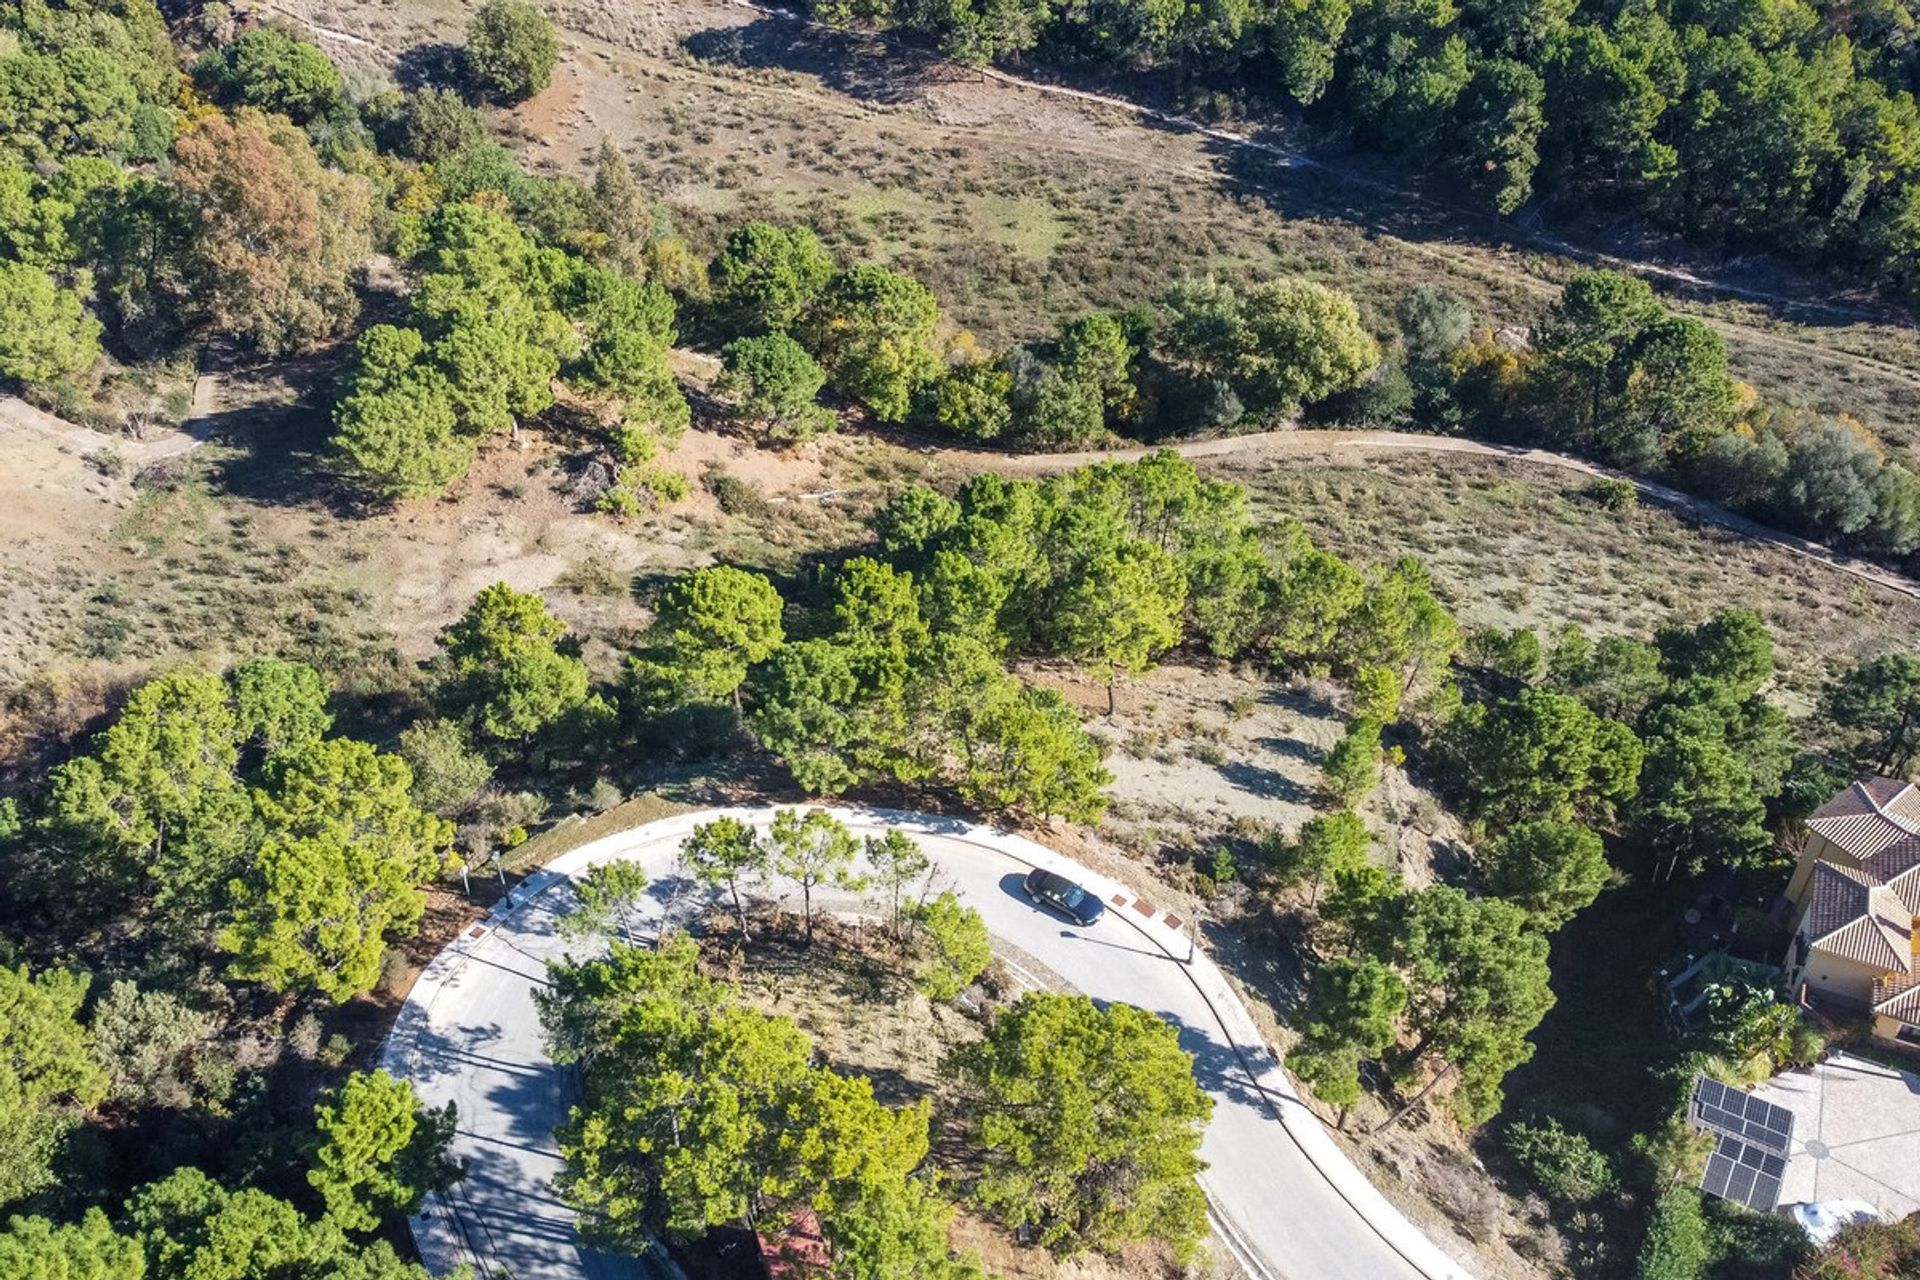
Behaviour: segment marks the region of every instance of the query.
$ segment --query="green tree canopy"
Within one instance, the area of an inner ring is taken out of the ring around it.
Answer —
[[[77,291],[59,286],[44,269],[24,262],[0,262],[0,378],[26,383],[49,383],[87,371],[100,356],[101,325],[85,307]]]
[[[782,645],[755,678],[755,698],[749,722],[760,743],[784,762],[802,789],[815,794],[835,795],[858,781],[866,771],[862,758],[873,741],[858,707],[860,682],[844,649],[830,640],[805,640]]]
[[[974,1137],[987,1154],[973,1191],[978,1201],[1016,1229],[1033,1229],[1040,1244],[1065,1254],[1151,1238],[1188,1257],[1206,1233],[1205,1199],[1195,1179],[1204,1166],[1197,1149],[1213,1104],[1193,1079],[1193,1064],[1170,1023],[1124,1003],[1101,1008],[1085,997],[1032,992],[996,1017],[982,1041],[955,1054],[951,1069],[972,1094],[969,1107]]]
[[[1821,711],[1850,737],[1853,754],[1861,765],[1885,776],[1906,776],[1920,748],[1920,658],[1910,654],[1890,654],[1862,662],[1834,679],[1822,694]]]
[[[233,921],[219,932],[221,945],[235,954],[234,971],[283,991],[312,990],[335,1000],[345,1000],[375,986],[388,939],[412,933],[426,908],[422,885],[447,867],[452,825],[415,807],[410,795],[412,775],[404,761],[352,740],[334,738],[275,758],[268,766],[266,786],[255,797],[263,834],[251,866],[231,887]]]
[[[722,388],[738,399],[740,415],[764,423],[769,434],[778,439],[805,439],[834,426],[833,414],[815,401],[826,380],[826,373],[801,344],[782,332],[738,338],[724,346]]]
[[[1636,1261],[1636,1280],[1697,1280],[1705,1274],[1715,1252],[1703,1214],[1700,1194],[1691,1187],[1676,1187],[1664,1192],[1655,1203]]]
[[[493,767],[474,746],[471,734],[464,725],[454,720],[424,720],[411,725],[400,733],[396,753],[407,762],[413,774],[412,798],[419,807],[447,818],[463,812],[493,776]]]
[[[322,1098],[315,1109],[316,1145],[308,1180],[320,1194],[330,1218],[347,1230],[372,1231],[388,1214],[416,1212],[429,1192],[449,1185],[462,1171],[446,1154],[454,1132],[455,1112],[452,1102],[437,1111],[424,1108],[409,1083],[380,1070],[370,1073],[356,1072]]]
[[[461,617],[438,637],[445,654],[447,681],[441,695],[449,709],[462,713],[480,736],[504,743],[522,743],[588,701],[588,674],[584,663],[574,652],[565,624],[551,614],[538,594],[518,592],[503,582],[485,588]]]
[[[90,1037],[77,1018],[90,984],[87,975],[53,968],[34,975],[22,967],[0,967],[0,1206],[47,1187],[54,1179],[52,1164],[66,1136],[108,1092],[109,1079],[90,1053]]]
[[[384,1240],[363,1247],[350,1241],[339,1225],[329,1219],[309,1220],[293,1205],[258,1189],[227,1190],[196,1168],[183,1167],[163,1180],[140,1188],[127,1203],[127,1224],[146,1254],[145,1280],[381,1280],[430,1280],[424,1267],[401,1261]]]
[[[1578,824],[1543,821],[1518,824],[1488,844],[1482,855],[1488,891],[1521,907],[1538,927],[1551,933],[1593,902],[1612,874],[1599,835]]]
[[[624,938],[634,913],[644,896],[650,880],[638,861],[617,859],[596,864],[574,882],[575,903],[572,909],[560,922],[561,932],[573,936],[610,935]]]
[[[1774,674],[1773,644],[1769,630],[1757,614],[1743,607],[1720,610],[1698,626],[1662,626],[1655,635],[1654,644],[1660,655],[1662,671],[1672,681],[1706,682],[1736,699],[1754,695]]]
[[[300,125],[329,113],[340,103],[344,89],[340,71],[320,48],[277,25],[259,25],[243,32],[224,48],[208,49],[197,67],[199,77],[221,99],[285,115]]]
[[[1603,816],[1638,793],[1642,748],[1634,733],[1624,725],[1603,719],[1572,698],[1540,689],[1525,689],[1511,699],[1468,707],[1447,730],[1446,749],[1459,768],[1459,785],[1473,813],[1496,826],[1532,820],[1569,822],[1582,815]]]
[[[14,1217],[0,1234],[0,1273],[18,1280],[145,1280],[146,1265],[140,1242],[117,1233],[99,1207],[90,1207],[79,1222],[56,1225],[41,1217]]]
[[[189,914],[203,913],[244,852],[251,803],[236,774],[241,734],[225,682],[210,674],[183,672],[157,677],[134,690],[115,722],[95,739],[92,754],[68,761],[52,771],[46,809],[48,833],[72,864],[63,869],[78,893],[121,892],[153,885],[163,912],[176,904]]]
[[[1290,885],[1309,880],[1313,887],[1313,900],[1317,903],[1322,886],[1339,872],[1364,865],[1373,840],[1363,820],[1349,808],[1334,813],[1320,815],[1308,820],[1291,840],[1276,836],[1269,844],[1269,855],[1281,880]]]
[[[1670,315],[1642,280],[1598,270],[1573,277],[1534,338],[1540,357],[1529,379],[1550,438],[1565,440],[1616,464],[1631,468],[1695,456],[1730,425],[1735,405],[1735,387],[1727,371],[1726,350],[1716,332],[1698,320]]]
[[[506,101],[518,102],[543,91],[549,84],[561,50],[555,26],[538,4],[528,0],[486,0],[471,18],[467,30],[466,61],[469,72],[485,91]]]
[[[1662,705],[1644,720],[1645,758],[1632,816],[1649,845],[1672,863],[1684,862],[1695,873],[1714,863],[1736,865],[1753,864],[1767,857],[1773,842],[1765,824],[1765,798],[1752,770],[1728,737],[1727,709],[1710,703]]]
[[[890,828],[881,836],[867,838],[863,847],[869,872],[867,878],[869,885],[887,895],[890,925],[897,930],[900,926],[902,893],[929,873],[931,862],[921,847],[913,838],[897,828]]]
[[[912,277],[880,265],[861,264],[837,273],[826,284],[807,319],[804,337],[837,391],[867,406],[881,422],[901,422],[907,418],[916,390],[937,378],[941,365],[934,341],[941,314],[932,292]]]
[[[1284,417],[1297,412],[1301,405],[1355,385],[1380,362],[1379,345],[1362,325],[1351,298],[1308,280],[1279,280],[1240,291],[1211,280],[1178,284],[1164,299],[1170,318],[1164,337],[1168,353],[1212,376],[1224,377],[1248,406]]]
[[[877,1192],[897,1191],[929,1151],[927,1107],[887,1108],[874,1100],[870,1082],[810,1066],[811,1046],[793,1022],[741,1006],[724,986],[698,973],[696,946],[682,934],[652,952],[615,943],[607,959],[554,966],[549,989],[536,994],[556,1061],[582,1067],[582,1100],[558,1134],[567,1166],[559,1184],[593,1236],[618,1242],[643,1245],[660,1229],[695,1235],[708,1226],[810,1206],[826,1221]]]
[[[447,376],[426,359],[427,342],[419,330],[376,324],[362,333],[357,344],[357,362],[345,394],[336,402],[333,413],[335,432],[329,441],[349,479],[367,496],[387,502],[436,495],[467,471],[476,448],[472,436],[462,429]]]
[[[967,438],[988,440],[1000,437],[1012,425],[1013,413],[1010,398],[1013,377],[1004,369],[991,360],[971,360],[950,367],[930,388],[925,415],[937,426]]]
[[[1347,807],[1357,804],[1379,785],[1382,754],[1382,725],[1378,720],[1362,718],[1351,723],[1341,738],[1324,756],[1321,763],[1324,789],[1334,800]]]
[[[325,706],[330,691],[322,675],[304,663],[261,657],[236,668],[226,676],[232,692],[236,728],[241,737],[267,755],[302,750],[320,741],[332,727],[333,717]]]
[[[744,939],[748,936],[747,916],[742,891],[760,884],[772,870],[770,849],[751,828],[736,818],[722,817],[696,827],[681,847],[681,859],[698,880],[715,887],[723,887],[729,892]]]
[[[1408,998],[1407,986],[1390,965],[1370,957],[1355,959],[1334,959],[1314,970],[1301,1038],[1287,1055],[1286,1064],[1295,1075],[1311,1085],[1319,1098],[1344,1110],[1358,1100],[1361,1092],[1359,1070],[1362,1061],[1379,1058],[1394,1042]]]
[[[809,944],[813,940],[812,891],[821,884],[853,890],[864,888],[864,882],[853,867],[861,846],[842,822],[824,810],[777,810],[769,834],[770,867],[773,873],[795,882],[802,889],[804,926]]]
[[[734,230],[708,269],[714,304],[728,330],[744,336],[793,330],[834,274],[835,264],[810,227],[783,228],[767,222],[753,222]]]
[[[734,698],[736,709],[740,704],[740,689],[750,668],[766,660],[783,642],[783,602],[771,582],[761,575],[725,565],[692,571],[676,579],[664,590],[656,610],[654,656],[639,659],[686,697],[701,699]]]
[[[1503,1100],[1502,1082],[1507,1073],[1532,1057],[1533,1047],[1526,1039],[1556,1001],[1549,983],[1548,942],[1520,907],[1498,899],[1472,899],[1453,886],[1435,885],[1412,895],[1395,947],[1396,964],[1407,981],[1409,996],[1405,1027],[1415,1040],[1403,1055],[1410,1064],[1431,1053],[1458,1075],[1454,1103],[1465,1123],[1477,1124],[1497,1113]]]
[[[1088,661],[1109,689],[1109,715],[1114,711],[1116,682],[1122,677],[1143,674],[1161,654],[1180,642],[1187,590],[1186,578],[1173,557],[1156,544],[1143,542],[1127,542],[1081,566],[1068,581],[1054,620],[1069,652]]]
[[[991,941],[979,911],[963,906],[950,889],[928,901],[912,905],[907,912],[922,942],[924,958],[914,978],[921,991],[936,1002],[949,1002],[977,978],[992,961]]]

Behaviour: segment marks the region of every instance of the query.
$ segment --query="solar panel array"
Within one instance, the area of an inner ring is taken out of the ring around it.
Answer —
[[[1691,1117],[1696,1126],[1717,1134],[1746,1141],[1769,1151],[1784,1155],[1789,1150],[1794,1116],[1791,1111],[1767,1102],[1753,1095],[1703,1076],[1697,1080],[1690,1107]]]
[[[1793,1112],[1703,1076],[1697,1080],[1688,1113],[1695,1126],[1717,1135],[1716,1148],[1709,1158],[1701,1186],[1705,1191],[1767,1214],[1776,1207],[1792,1138]]]
[[[1709,1160],[1700,1186],[1709,1193],[1736,1202],[1761,1213],[1771,1213],[1776,1208],[1786,1164],[1785,1156],[1765,1151],[1753,1145],[1721,1135]]]

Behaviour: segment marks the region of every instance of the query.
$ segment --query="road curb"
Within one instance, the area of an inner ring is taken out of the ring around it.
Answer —
[[[1469,1280],[1470,1276],[1375,1188],[1337,1145],[1302,1100],[1247,1009],[1210,957],[1196,946],[1192,960],[1174,952],[1169,936],[1182,922],[1154,908],[1122,881],[1092,870],[1027,837],[962,819],[876,807],[817,806],[854,825],[896,828],[972,846],[1029,867],[1040,867],[1070,876],[1117,906],[1112,911],[1179,969],[1223,1035],[1246,1081],[1314,1172],[1390,1251],[1428,1280]],[[481,919],[441,950],[422,972],[399,1013],[382,1054],[381,1065],[397,1076],[411,1078],[416,1070],[420,1037],[435,1001],[465,967],[471,950],[507,921],[539,903],[552,890],[598,862],[657,846],[718,817],[735,817],[763,827],[771,819],[775,805],[716,808],[670,816],[608,835],[566,852],[531,875]],[[482,1248],[466,1233],[455,1203],[437,1195],[411,1224],[423,1258],[485,1264]],[[1232,1218],[1210,1212],[1231,1250],[1242,1250]],[[1281,1277],[1277,1263],[1263,1259],[1254,1269]]]

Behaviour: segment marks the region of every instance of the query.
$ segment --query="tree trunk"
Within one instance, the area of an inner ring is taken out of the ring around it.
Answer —
[[[803,919],[806,942],[810,947],[814,940],[811,916],[811,884],[803,880]]]
[[[746,914],[737,887],[737,883],[730,882],[729,886],[738,919],[740,924],[743,943],[750,941]]]
[[[1110,675],[1107,687],[1109,696],[1106,716],[1110,719],[1116,714],[1116,690],[1117,676]]]
[[[1453,1074],[1454,1066],[1449,1063],[1443,1070],[1439,1072],[1406,1103],[1384,1122],[1370,1131],[1370,1135],[1376,1135],[1395,1125],[1422,1101],[1443,1080]]]

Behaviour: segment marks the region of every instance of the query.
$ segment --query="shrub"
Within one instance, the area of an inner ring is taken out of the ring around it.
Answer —
[[[1369,795],[1379,781],[1378,765],[1381,755],[1381,724],[1378,720],[1360,719],[1353,723],[1346,734],[1327,754],[1321,767],[1327,792],[1342,805],[1350,807]]]
[[[1681,1187],[1665,1192],[1656,1204],[1638,1256],[1636,1273],[1639,1280],[1701,1280],[1712,1256],[1699,1193],[1691,1188]]]
[[[481,113],[450,89],[428,87],[406,97],[397,112],[380,126],[382,141],[405,157],[425,163],[437,163],[465,149],[487,142],[486,123]]]
[[[723,513],[751,517],[765,514],[768,504],[759,489],[750,482],[717,468],[706,473],[702,481],[716,501]]]
[[[1583,1204],[1611,1189],[1615,1180],[1610,1161],[1583,1135],[1563,1128],[1556,1120],[1548,1119],[1541,1123],[1517,1122],[1507,1127],[1501,1138],[1508,1153],[1536,1188],[1552,1199],[1571,1205]]]
[[[467,808],[477,794],[492,778],[493,768],[475,746],[468,730],[456,721],[442,720],[417,723],[400,733],[397,753],[410,765],[413,775],[411,797],[417,805],[444,816],[455,816]]]
[[[1639,498],[1638,488],[1632,481],[1622,478],[1604,478],[1594,482],[1587,490],[1588,496],[1603,509],[1618,512],[1630,512],[1638,508]]]
[[[510,102],[524,100],[546,89],[559,56],[559,43],[554,26],[539,6],[527,0],[486,0],[468,26],[467,61],[475,81],[487,92]]]
[[[992,960],[991,946],[985,924],[976,910],[962,906],[951,891],[945,891],[932,901],[911,906],[907,912],[924,942],[922,963],[914,978],[921,991],[936,1002],[951,1001],[980,975]]]

